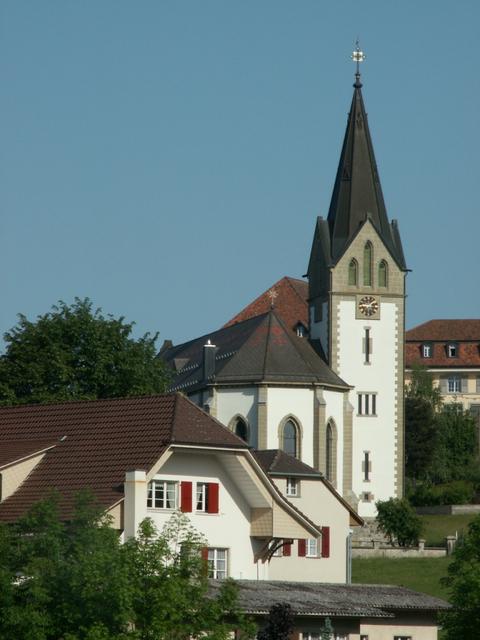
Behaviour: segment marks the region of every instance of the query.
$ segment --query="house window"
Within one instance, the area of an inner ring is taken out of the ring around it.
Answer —
[[[349,264],[348,273],[348,284],[352,286],[356,286],[358,281],[358,264],[356,260],[352,259]]]
[[[196,511],[208,513],[219,513],[219,484],[210,482],[206,483],[196,483]]]
[[[362,501],[365,502],[372,502],[373,498],[373,494],[369,492],[363,492],[362,495]]]
[[[290,497],[295,497],[299,495],[299,483],[296,478],[293,478],[289,477],[286,481],[286,495]]]
[[[147,505],[148,508],[168,509],[176,509],[178,506],[178,483],[174,481],[154,480],[148,484]]]
[[[364,286],[372,286],[372,268],[373,248],[371,242],[366,242],[364,249],[364,254],[363,277],[363,282]]]
[[[248,427],[246,421],[241,418],[237,418],[235,424],[234,431],[236,435],[246,442],[248,442]]]
[[[450,376],[448,379],[447,383],[448,393],[460,393],[461,391],[461,380],[460,376]]]
[[[296,335],[299,337],[303,337],[307,336],[307,332],[308,333],[306,328],[302,323],[298,323],[295,328],[296,330]]]
[[[394,640],[412,640],[412,636],[400,636],[396,635],[395,637],[394,635]]]
[[[378,283],[379,287],[387,287],[388,285],[388,266],[387,261],[383,260],[379,263],[378,274]]]
[[[282,448],[284,452],[295,457],[297,456],[298,450],[297,425],[290,419],[285,422],[283,429],[282,438],[283,444]]]
[[[450,358],[456,358],[458,355],[458,347],[457,343],[449,343],[447,346],[447,356]]]
[[[423,344],[422,347],[422,357],[425,358],[431,358],[432,356],[432,345],[430,344]]]
[[[318,541],[316,538],[306,539],[306,557],[318,557],[319,553],[318,552]]]
[[[227,575],[227,549],[209,548],[208,551],[208,558],[209,578],[218,579],[226,579]]]
[[[376,415],[376,393],[357,393],[358,405],[357,414],[360,416],[372,416]]]

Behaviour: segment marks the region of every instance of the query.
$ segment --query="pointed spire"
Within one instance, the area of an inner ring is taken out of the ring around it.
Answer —
[[[400,266],[404,267],[403,253],[398,248],[388,219],[373,149],[361,88],[359,64],[365,60],[365,56],[357,41],[356,48],[351,57],[356,64],[354,91],[328,216],[331,241],[332,262],[337,262],[349,242],[356,233],[359,227],[368,217],[376,228],[386,245]]]

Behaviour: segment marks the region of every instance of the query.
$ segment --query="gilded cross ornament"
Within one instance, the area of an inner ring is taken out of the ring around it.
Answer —
[[[278,292],[277,292],[274,287],[267,292],[268,297],[270,298],[270,303],[272,309],[274,306],[275,300],[278,296]]]

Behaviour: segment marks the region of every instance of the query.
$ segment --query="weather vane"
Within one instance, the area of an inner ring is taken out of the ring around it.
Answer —
[[[359,46],[359,41],[357,37],[356,43],[356,47],[352,54],[352,59],[356,64],[356,84],[359,84],[360,76],[360,63],[364,61],[366,57],[364,53]]]
[[[268,297],[270,298],[270,303],[272,309],[274,306],[275,299],[278,297],[278,294],[274,287],[267,292]]]

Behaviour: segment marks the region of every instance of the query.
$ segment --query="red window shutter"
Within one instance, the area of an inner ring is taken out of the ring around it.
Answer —
[[[298,555],[299,557],[303,557],[306,556],[306,540],[304,539],[298,539]]]
[[[322,548],[321,553],[322,557],[327,558],[331,557],[330,556],[330,527],[326,526],[322,527]]]
[[[208,562],[208,547],[203,547],[201,550],[201,557],[203,561]]]
[[[283,547],[283,556],[291,556],[291,543],[289,542],[284,542]]]
[[[181,481],[181,512],[192,512],[192,482],[186,481]]]
[[[218,483],[208,483],[207,506],[207,513],[219,513],[219,487]]]

